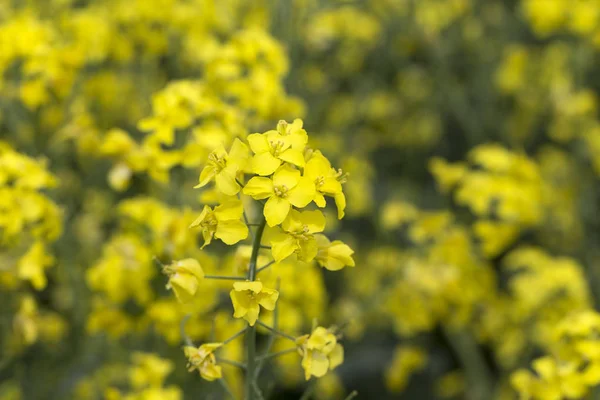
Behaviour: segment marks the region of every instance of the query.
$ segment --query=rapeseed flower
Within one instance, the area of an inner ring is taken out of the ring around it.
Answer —
[[[193,299],[198,289],[199,283],[204,277],[204,272],[197,260],[190,258],[189,258],[173,262],[173,263],[164,267],[163,272],[168,275],[169,279],[168,283],[166,287],[173,290],[178,300],[182,303],[188,303]]]
[[[220,239],[228,245],[232,245],[248,237],[248,228],[241,219],[244,212],[242,203],[237,200],[232,200],[213,208],[207,205],[205,205],[200,215],[190,226],[190,228],[200,227],[204,241],[203,248],[210,244],[214,238]]]
[[[187,368],[189,372],[196,370],[198,370],[201,377],[208,381],[213,381],[222,377],[222,367],[216,364],[216,356],[214,355],[214,351],[222,346],[222,343],[206,343],[197,348],[192,346],[184,346],[184,353],[188,360]]]
[[[300,208],[306,207],[315,197],[315,185],[309,178],[301,176],[300,171],[288,165],[284,165],[275,172],[272,178],[262,177],[255,177],[251,178],[243,189],[243,193],[252,197],[257,200],[268,199],[264,207],[264,215],[269,226],[272,227],[280,224],[285,220],[293,206]]]
[[[296,342],[299,347],[299,351],[302,356],[302,361],[301,365],[305,372],[305,379],[309,380],[311,376],[320,377],[324,376],[327,372],[333,370],[343,362],[344,356],[343,346],[339,343],[335,334],[323,327],[316,327],[310,335],[305,335],[298,338]]]
[[[300,261],[311,262],[317,255],[319,251],[316,238],[314,234],[321,232],[325,229],[326,218],[319,210],[311,211],[302,211],[292,210],[289,215],[283,223],[280,230],[274,233],[271,239],[272,251],[273,258],[278,262],[295,253]]]
[[[259,315],[260,311],[260,307],[270,311],[274,310],[279,294],[277,290],[265,288],[261,281],[234,282],[233,288],[230,292],[230,296],[233,304],[234,310],[234,318],[242,318],[246,320],[250,326],[254,326]]]

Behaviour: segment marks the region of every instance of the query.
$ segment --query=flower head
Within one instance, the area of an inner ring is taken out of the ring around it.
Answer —
[[[195,295],[198,289],[199,283],[204,277],[204,273],[200,265],[197,260],[189,258],[173,262],[173,263],[164,267],[163,272],[169,276],[169,281],[166,287],[169,289],[173,289],[178,300],[183,303],[187,303],[191,301]]]
[[[190,225],[190,228],[199,227],[201,228],[204,241],[202,248],[210,244],[213,238],[221,239],[225,244],[232,245],[248,237],[248,227],[240,220],[244,212],[242,202],[235,200],[219,205],[213,209],[209,206],[205,205],[203,210],[199,217]]]
[[[248,322],[250,326],[254,326],[259,315],[261,306],[265,309],[270,311],[274,310],[279,294],[277,290],[264,288],[262,283],[258,281],[234,282],[230,295],[234,309],[233,317],[238,318],[243,318]]]
[[[305,131],[301,127],[301,120],[300,123],[300,129],[289,129],[285,126],[291,127],[284,121],[280,121],[277,131],[273,130],[260,134],[256,133],[248,136],[248,140],[251,149],[254,153],[251,164],[253,173],[263,176],[272,175],[285,161],[300,167],[305,166],[305,161],[303,151],[307,141],[307,136]]]
[[[229,196],[234,196],[239,192],[240,187],[236,180],[237,173],[245,168],[248,158],[248,147],[236,137],[228,154],[222,145],[209,154],[207,164],[203,169],[200,175],[198,184],[195,188],[203,187],[213,180],[215,180],[216,188],[219,192]]]
[[[189,372],[196,370],[198,370],[202,378],[208,381],[213,381],[222,377],[222,370],[220,366],[216,365],[216,358],[214,354],[215,350],[222,346],[222,343],[206,343],[197,348],[192,346],[184,346],[184,354],[188,359],[188,363],[187,367]]]
[[[342,194],[342,185],[339,179],[340,173],[331,167],[329,160],[319,151],[315,151],[307,162],[304,171],[304,175],[310,179],[315,183],[316,188],[315,203],[320,207],[325,207],[326,203],[324,196],[326,195],[332,197]]]
[[[331,271],[335,271],[343,269],[346,266],[354,267],[355,263],[352,257],[354,251],[349,246],[338,240],[332,242],[324,235],[315,235],[318,248],[318,251],[316,257],[317,262],[323,267]]]
[[[278,262],[286,258],[295,252],[301,261],[309,262],[313,260],[318,252],[318,248],[314,233],[318,233],[323,231],[325,227],[325,216],[318,210],[301,212],[293,209],[287,219],[283,222],[281,231],[274,234],[271,240],[273,258]]]
[[[264,214],[268,225],[272,227],[281,223],[285,220],[293,206],[301,208],[306,206],[315,198],[315,184],[308,178],[302,177],[300,171],[288,165],[284,165],[275,172],[272,178],[260,177],[254,177],[250,179],[244,188],[243,193],[251,196],[255,199],[259,200],[268,198],[264,208]]]
[[[333,370],[343,362],[344,356],[343,347],[338,342],[335,334],[323,327],[318,327],[309,335],[305,335],[297,339],[297,343],[300,347],[300,352],[303,358],[301,365],[305,372],[305,379],[309,380],[311,376],[320,377],[324,376],[328,371]]]

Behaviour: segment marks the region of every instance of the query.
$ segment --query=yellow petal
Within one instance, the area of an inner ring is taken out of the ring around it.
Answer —
[[[235,138],[230,150],[228,159],[227,161],[228,165],[232,164],[236,166],[238,170],[244,170],[249,159],[248,148],[246,145],[237,138]]]
[[[197,260],[190,258],[177,261],[174,265],[177,271],[187,272],[191,274],[199,280],[204,279],[204,274],[203,270],[201,266]]]
[[[289,201],[276,196],[272,196],[266,203],[264,209],[264,215],[269,226],[272,227],[282,223],[287,216],[290,210],[291,206]]]
[[[318,378],[324,376],[327,372],[329,368],[329,359],[323,354],[317,351],[312,351],[312,357],[310,369],[310,373],[314,376]]]
[[[288,189],[292,189],[297,185],[299,181],[301,176],[300,171],[296,169],[289,165],[284,165],[275,172],[273,178],[273,182],[274,186],[284,186]]]
[[[342,346],[338,343],[329,355],[329,360],[330,364],[329,366],[330,370],[332,370],[343,363],[344,357],[344,351]]]
[[[252,159],[252,172],[262,176],[267,176],[272,174],[279,168],[282,163],[280,159],[275,157],[269,152],[256,154]]]
[[[260,311],[259,305],[257,304],[252,304],[248,309],[248,310],[244,318],[248,323],[250,326],[254,326],[259,315]]]
[[[314,182],[307,178],[303,176],[298,182],[296,186],[288,192],[288,199],[290,203],[296,207],[301,208],[305,207],[315,198],[316,192],[315,186]]]
[[[222,369],[220,366],[210,363],[204,363],[202,367],[200,369],[200,373],[203,379],[207,380],[208,381],[214,381],[214,380],[222,378]]]
[[[312,261],[316,256],[318,252],[318,248],[314,237],[311,237],[307,240],[300,242],[300,248],[299,259],[303,261],[308,262]]]
[[[237,167],[235,165],[231,165],[217,173],[215,177],[216,189],[220,192],[228,196],[232,196],[236,195],[240,191],[240,187],[236,180]]]
[[[272,250],[272,255],[274,259],[278,262],[286,258],[292,254],[297,249],[297,245],[296,241],[292,236],[285,234],[279,234],[274,237],[271,242]]]
[[[193,188],[198,188],[203,187],[209,183],[215,176],[216,172],[213,166],[209,165],[208,165],[203,168],[199,178],[199,183]]]
[[[253,292],[256,293],[260,293],[263,288],[262,282],[258,281],[246,281],[242,282],[235,282],[233,285],[235,291],[244,291],[248,290]]]
[[[248,182],[243,189],[243,193],[252,197],[257,200],[268,198],[274,194],[273,189],[273,182],[271,179],[263,177],[252,177]]]
[[[260,295],[259,304],[267,310],[272,311],[274,310],[279,296],[278,290],[263,288]]]
[[[279,154],[279,158],[282,160],[298,166],[300,167],[304,167],[305,163],[304,156],[302,152],[298,150],[292,149],[291,148]]]
[[[346,201],[345,195],[342,193],[337,193],[334,198],[338,212],[338,219],[342,219],[345,215]]]
[[[270,152],[270,146],[266,135],[258,133],[248,135],[247,140],[249,144],[252,151],[256,154],[264,153],[266,152]]]
[[[298,218],[302,225],[307,226],[309,233],[316,233],[324,231],[326,223],[326,218],[320,210],[315,210],[313,211],[304,211],[299,213],[296,218]]]
[[[196,293],[198,286],[198,282],[197,278],[190,274],[184,273],[175,273],[168,282],[176,295],[177,299],[182,303],[187,303],[191,301]]]
[[[242,202],[238,200],[234,200],[232,201],[228,201],[216,207],[214,211],[216,217],[218,221],[239,220],[242,216],[244,211]]]
[[[232,245],[237,243],[242,240],[246,239],[248,236],[248,228],[243,222],[238,220],[239,221],[222,221],[217,224],[217,229],[215,233],[215,237],[221,239],[224,243],[228,245]]]

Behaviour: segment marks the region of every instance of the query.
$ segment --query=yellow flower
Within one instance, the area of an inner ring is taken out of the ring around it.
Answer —
[[[314,201],[321,208],[326,206],[324,195],[334,197],[342,192],[342,185],[338,179],[339,175],[337,171],[331,167],[329,160],[318,151],[315,151],[307,162],[304,171],[304,175],[315,183],[316,193]]]
[[[163,272],[169,276],[169,281],[167,285],[167,289],[173,289],[178,300],[182,303],[187,303],[191,301],[197,292],[200,280],[204,279],[204,273],[200,265],[197,260],[189,258],[178,261],[176,261],[169,265],[164,267]]]
[[[273,174],[285,161],[303,168],[305,162],[303,152],[306,142],[298,139],[298,133],[296,132],[282,135],[280,132],[272,130],[261,134],[256,133],[248,136],[248,141],[252,150],[255,154],[252,159],[252,171],[258,175],[265,176]],[[287,132],[283,127],[282,131]]]
[[[202,378],[208,381],[213,381],[222,377],[222,370],[220,366],[216,365],[216,358],[214,354],[215,350],[222,346],[222,343],[205,343],[198,348],[191,346],[185,346],[183,350],[185,355],[188,359],[188,363],[187,367],[189,372],[196,370],[198,370]]]
[[[190,228],[199,227],[201,228],[204,241],[202,248],[210,244],[213,238],[221,239],[225,244],[232,245],[247,238],[248,234],[248,227],[240,220],[243,214],[243,206],[240,201],[234,200],[218,206],[213,209],[209,206],[205,205],[203,210],[199,217],[190,225]]]
[[[349,246],[338,240],[332,242],[324,235],[320,234],[315,236],[318,249],[316,257],[317,262],[323,267],[331,271],[335,271],[343,269],[346,266],[354,267],[355,265],[352,255],[354,252]]]
[[[246,145],[236,138],[233,143],[228,154],[222,145],[220,146],[209,155],[207,164],[203,169],[199,178],[199,184],[195,188],[203,187],[214,179],[218,191],[229,196],[234,196],[239,192],[240,187],[236,180],[237,173],[245,168],[248,157],[248,149]]]
[[[282,231],[274,233],[271,239],[272,251],[273,258],[278,262],[286,258],[296,251],[299,260],[309,262],[314,259],[318,252],[317,240],[315,238],[314,233],[318,233],[324,230],[326,221],[324,215],[318,210],[300,212],[296,210],[292,210],[289,216],[282,224]]]
[[[51,255],[47,254],[45,245],[41,242],[37,240],[31,247],[21,258],[18,263],[18,275],[20,279],[30,281],[33,287],[37,290],[41,290],[46,287],[47,281],[44,270],[54,262],[54,259]]]
[[[254,326],[260,312],[260,306],[269,311],[273,311],[279,296],[279,292],[273,289],[264,288],[262,283],[258,281],[234,282],[230,295],[234,309],[233,317],[238,318],[243,318],[248,322],[250,326]]]
[[[290,124],[283,120],[279,120],[277,127],[277,131],[281,136],[285,137],[287,141],[291,144],[291,148],[296,150],[303,151],[308,141],[308,136],[306,132],[303,128],[303,121],[300,119],[295,119],[292,124]]]
[[[320,377],[324,376],[327,372],[333,370],[343,362],[344,356],[343,347],[338,343],[335,335],[323,327],[318,327],[312,331],[312,335],[305,335],[297,339],[297,343],[300,347],[300,352],[303,357],[301,365],[305,372],[305,379],[309,380],[311,376]]]
[[[302,177],[299,171],[288,165],[284,165],[277,170],[272,178],[260,177],[254,177],[250,179],[244,188],[243,193],[252,197],[257,200],[269,198],[264,207],[264,215],[268,225],[272,227],[281,223],[285,220],[293,206],[300,208],[306,207],[315,197],[315,184],[308,178]]]

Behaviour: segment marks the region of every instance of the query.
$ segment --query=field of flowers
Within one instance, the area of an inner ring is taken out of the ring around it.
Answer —
[[[275,400],[426,399],[511,400],[600,399],[600,188],[600,0],[0,0],[0,400]]]

